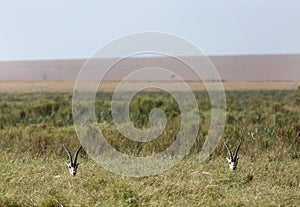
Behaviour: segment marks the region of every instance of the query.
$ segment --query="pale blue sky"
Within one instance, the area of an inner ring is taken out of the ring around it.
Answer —
[[[117,38],[131,33],[147,31],[159,31],[174,34],[191,41],[209,55],[252,54],[281,54],[300,53],[300,0],[193,0],[185,1],[165,0],[155,1],[151,0],[101,1],[97,0],[77,1],[47,0],[43,1],[35,0],[18,1],[14,0],[7,1],[1,0],[0,13],[0,60],[49,59],[82,58],[90,57],[98,48]]]

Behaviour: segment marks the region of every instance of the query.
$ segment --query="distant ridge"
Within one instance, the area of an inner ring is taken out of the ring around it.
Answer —
[[[259,55],[211,56],[209,57],[218,71],[222,80],[229,81],[235,81],[240,80],[253,81],[284,80],[295,81],[300,80],[300,54],[293,54],[289,55]],[[65,60],[52,60],[20,61],[6,61],[0,62],[0,80],[75,80],[86,59],[69,59]],[[186,66],[174,59],[166,57],[143,57],[141,58],[131,58],[119,64],[108,73],[106,77],[107,80],[119,80],[131,71],[142,67],[155,65],[159,64],[161,67],[172,70],[187,80],[195,80],[195,74],[189,70]],[[100,66],[110,59],[100,59],[96,69],[106,70]],[[187,57],[191,62],[196,61],[196,57]],[[142,80],[147,77],[141,77]],[[205,64],[203,60],[203,68]]]

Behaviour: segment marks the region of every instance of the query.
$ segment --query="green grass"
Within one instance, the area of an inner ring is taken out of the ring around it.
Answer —
[[[225,158],[227,154],[221,142],[212,156],[205,162],[200,162],[198,156],[208,131],[210,120],[210,103],[206,92],[196,92],[201,118],[199,135],[189,155],[168,171],[156,176],[137,178],[124,177],[114,174],[99,166],[83,152],[78,159],[82,162],[75,177],[69,175],[67,167],[64,163],[67,157],[61,146],[64,142],[73,152],[79,143],[73,126],[71,108],[71,94],[65,93],[0,94],[0,206],[300,206],[300,90],[294,91],[232,91],[226,93],[227,101],[227,116],[226,125],[223,137],[228,140],[230,145],[237,144],[238,137],[242,137],[244,141],[240,151],[240,161],[236,172],[230,172]],[[130,116],[136,127],[143,129],[149,127],[148,116],[153,107],[159,107],[165,111],[168,119],[168,126],[162,136],[149,143],[136,143],[120,135],[113,123],[109,112],[111,93],[97,93],[96,114],[101,128],[109,142],[117,149],[122,152],[139,156],[143,156],[162,151],[173,141],[180,122],[178,106],[170,95],[160,92],[143,92],[134,98],[131,105],[131,112]]]
[[[92,160],[87,160],[81,165],[77,176],[71,178],[62,159],[32,159],[25,157],[16,159],[2,153],[0,168],[1,176],[0,205],[41,206],[96,206],[191,206],[300,206],[300,176],[299,172],[300,166],[299,160],[287,159],[283,161],[271,161],[267,159],[263,159],[253,162],[245,157],[241,157],[238,172],[230,172],[223,158],[219,157],[204,163],[199,163],[198,156],[192,156],[181,161],[177,166],[161,175],[142,178],[133,178],[123,177],[113,174],[98,166]]]

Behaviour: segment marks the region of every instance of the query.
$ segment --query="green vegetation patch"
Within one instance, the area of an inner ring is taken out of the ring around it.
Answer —
[[[206,92],[195,92],[199,107],[201,121],[199,127],[199,132],[194,145],[189,154],[172,169],[160,175],[142,178],[131,178],[115,175],[95,164],[84,152],[79,155],[80,164],[77,176],[71,177],[65,164],[67,156],[62,148],[64,142],[73,152],[79,144],[73,125],[72,114],[72,93],[44,93],[0,94],[0,206],[300,206],[300,90],[289,91],[226,91],[227,105],[226,125],[223,135],[231,146],[237,146],[239,136],[244,141],[240,151],[240,161],[236,172],[229,172],[226,159],[227,153],[221,141],[208,161],[201,163],[198,156],[209,129],[211,104]],[[130,118],[136,128],[145,129],[149,127],[149,114],[153,108],[160,108],[165,112],[168,122],[166,128],[158,138],[148,143],[134,142],[120,134],[113,123],[110,107],[112,94],[99,92],[96,98],[95,108],[99,126],[109,143],[121,152],[137,156],[147,156],[163,151],[173,142],[180,127],[180,109],[174,98],[165,92],[140,92],[133,99],[130,105]]]

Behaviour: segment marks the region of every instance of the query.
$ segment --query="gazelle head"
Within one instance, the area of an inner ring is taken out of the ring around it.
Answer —
[[[69,169],[71,175],[75,176],[77,171],[77,169],[80,163],[77,163],[77,159],[80,149],[81,151],[82,146],[80,146],[77,150],[75,156],[74,161],[73,163],[72,155],[68,148],[63,144],[63,147],[67,153],[69,158],[69,162],[65,162]]]
[[[236,149],[235,152],[234,156],[232,156],[232,152],[230,148],[228,146],[226,140],[224,140],[224,144],[228,152],[229,156],[229,159],[228,157],[226,158],[228,162],[229,166],[230,169],[234,171],[235,170],[236,170],[238,163],[239,158],[238,156],[238,152],[242,143],[241,137],[239,140],[240,140],[239,144]]]

